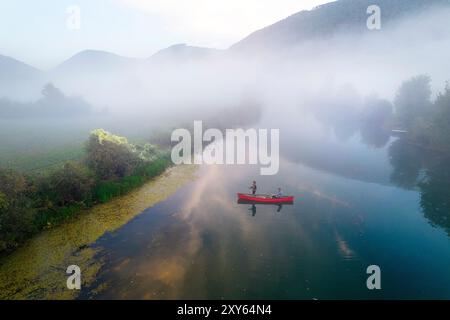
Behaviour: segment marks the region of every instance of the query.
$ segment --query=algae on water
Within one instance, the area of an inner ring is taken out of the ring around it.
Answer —
[[[88,247],[105,233],[114,231],[147,208],[164,200],[184,184],[194,179],[196,166],[177,166],[167,170],[164,174],[149,182],[142,187],[124,196],[116,198],[105,204],[98,205],[88,210],[53,229],[47,230],[31,240],[9,256],[0,261],[0,299],[72,299],[77,297],[79,290],[67,290],[66,283],[67,278],[66,269],[71,264],[78,265],[82,271],[82,286],[87,286],[93,282],[97,273],[102,266],[102,262],[95,258],[96,254],[101,249]]]

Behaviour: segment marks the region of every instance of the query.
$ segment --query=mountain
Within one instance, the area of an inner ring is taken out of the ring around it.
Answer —
[[[367,8],[372,5],[377,5],[381,8],[382,31],[401,18],[407,16],[412,17],[416,13],[422,12],[432,7],[439,6],[445,6],[450,7],[450,0],[340,0],[319,6],[312,10],[308,11],[302,11],[290,16],[283,20],[255,32],[251,34],[231,47],[229,51],[240,52],[259,52],[267,50],[274,50],[285,49],[302,43],[302,42],[319,38],[327,38],[339,33],[362,33],[368,31],[366,23],[368,17]]]
[[[99,91],[106,95],[114,85],[138,87],[145,77],[153,75],[158,76],[157,72],[163,72],[171,66],[176,70],[180,65],[203,61],[214,60],[221,57],[233,58],[234,53],[246,53],[259,54],[286,51],[310,40],[318,39],[327,40],[337,34],[364,34],[368,32],[366,25],[368,6],[376,4],[381,7],[382,29],[379,35],[404,17],[414,18],[418,13],[439,5],[450,7],[450,0],[339,0],[318,7],[309,11],[302,11],[290,16],[285,19],[251,34],[237,43],[227,50],[220,50],[177,44],[162,50],[146,59],[128,58],[104,51],[86,50],[78,53],[46,73],[11,58],[0,56],[0,97],[5,96],[15,99],[26,99],[30,95],[36,97],[45,83],[51,81],[58,87],[69,94],[89,94],[95,97]],[[341,47],[352,49],[355,45],[353,37],[350,42],[342,42]],[[409,37],[416,42],[416,46],[420,48],[421,42],[412,31]],[[321,52],[322,47],[318,46],[314,53]],[[385,42],[390,46],[394,41]],[[333,48],[333,44],[325,49]]]
[[[162,63],[176,63],[176,64],[193,62],[212,57],[217,56],[222,50],[201,47],[189,46],[185,44],[177,44],[161,50],[156,53],[149,58],[149,62],[157,64]]]
[[[6,96],[20,98],[23,100],[39,94],[41,86],[45,81],[45,73],[27,64],[6,56],[0,55],[0,97]]]
[[[59,76],[63,75],[66,76],[76,74],[78,75],[83,74],[97,74],[113,72],[134,66],[139,63],[139,59],[123,57],[115,54],[104,51],[90,50],[85,50],[76,54],[49,72],[53,75]]]
[[[6,81],[11,81],[22,80],[23,78],[36,79],[40,78],[43,74],[43,72],[35,68],[24,63],[14,59],[6,56],[0,55],[0,70],[2,71],[0,74],[0,81],[2,82]]]
[[[81,51],[51,70],[50,74],[55,77],[74,75],[78,76],[83,75],[99,75],[107,73],[114,73],[127,70],[131,70],[133,68],[142,66],[148,63],[153,63],[157,64],[166,63],[170,64],[173,63],[178,64],[202,59],[213,55],[220,50],[189,46],[182,44],[178,44],[161,50],[147,59],[132,58],[128,58],[104,51],[90,50]]]

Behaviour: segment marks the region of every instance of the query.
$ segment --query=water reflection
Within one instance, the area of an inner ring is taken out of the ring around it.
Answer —
[[[282,186],[285,191],[298,199],[295,205],[270,205],[236,202],[236,193],[246,189],[259,171],[259,166],[201,166],[197,179],[162,203],[148,210],[117,232],[106,236],[96,244],[104,250],[101,258],[107,262],[94,287],[83,289],[84,297],[142,299],[278,299],[413,298],[421,297],[442,298],[450,297],[450,274],[446,273],[450,264],[450,254],[447,237],[429,226],[422,214],[434,224],[448,229],[450,167],[447,160],[436,161],[436,156],[428,156],[403,141],[396,140],[389,148],[389,158],[386,149],[376,148],[385,143],[385,133],[367,129],[368,134],[356,136],[344,143],[333,138],[329,139],[318,130],[315,136],[302,133],[315,131],[297,126],[293,128],[283,128],[282,137],[280,173],[275,176],[258,176],[258,190],[272,190],[274,186]],[[386,287],[379,293],[369,292],[365,286],[367,266],[375,263],[382,266]],[[105,282],[108,286],[103,291],[99,289]],[[363,144],[369,140],[370,148]]]
[[[363,143],[371,147],[378,148],[382,148],[386,146],[390,140],[391,136],[391,130],[390,130],[393,114],[393,106],[389,101],[373,97],[366,98],[365,106],[366,106],[361,118],[360,125],[360,131]]]
[[[391,177],[391,181],[400,187],[407,189],[418,189],[420,193],[420,203],[424,216],[429,220],[432,225],[443,228],[450,236],[450,156],[434,151],[428,150],[423,147],[416,145],[406,139],[402,138],[395,141],[389,148],[389,155],[393,170]]]
[[[384,128],[380,128],[372,123],[367,123],[366,125],[362,126],[360,130],[362,141],[365,144],[371,147],[378,148],[382,148],[386,146],[390,140],[391,136],[390,131]]]
[[[238,200],[238,204],[243,205],[249,205],[251,206],[247,209],[251,212],[252,217],[255,217],[257,212],[257,205],[262,206],[268,207],[272,207],[276,209],[275,211],[276,213],[280,213],[282,210],[284,205],[285,206],[290,206],[294,205],[292,203],[280,204],[270,204],[254,203],[250,201]]]
[[[304,164],[314,168],[358,180],[379,183],[390,183],[407,190],[418,190],[420,194],[420,206],[424,215],[433,226],[442,227],[450,236],[450,155],[418,145],[404,136],[394,140],[390,128],[392,124],[392,104],[388,101],[374,97],[363,99],[350,88],[344,88],[330,101],[322,101],[315,112],[315,118],[323,125],[332,129],[339,141],[346,141],[346,144],[332,143],[323,137],[315,138],[290,135],[290,141],[285,147],[287,157],[292,161]],[[358,131],[360,135],[360,142],[369,147],[377,149],[382,149],[388,145],[388,159],[392,170],[386,180],[387,166],[378,167],[385,162],[381,159],[371,162],[366,159],[374,159],[373,155],[367,157],[367,152],[355,151],[347,148]],[[297,145],[295,149],[288,146]]]
[[[391,182],[402,188],[409,189],[413,189],[417,187],[417,183],[419,178],[419,174],[425,165],[427,154],[421,150],[416,146],[403,139],[399,139],[394,141],[389,148],[389,159],[393,169],[391,176]]]
[[[339,88],[334,92],[316,97],[312,103],[312,112],[316,120],[333,131],[338,140],[342,142],[346,142],[359,133],[362,138],[362,142],[371,147],[378,148],[382,148],[386,146],[390,139],[390,128],[393,116],[393,105],[387,100],[381,99],[376,96],[361,96],[352,85],[347,84]]]
[[[421,146],[404,136],[397,138],[392,137],[393,106],[390,102],[376,97],[361,98],[353,88],[347,86],[339,89],[332,98],[326,97],[320,100],[313,113],[316,120],[325,127],[332,130],[338,142],[326,138],[322,135],[307,135],[312,131],[310,126],[299,134],[289,134],[289,141],[284,144],[282,149],[286,158],[296,163],[300,163],[319,170],[362,181],[384,184],[392,184],[406,190],[417,190],[420,194],[420,207],[423,214],[433,226],[442,227],[450,236],[450,156],[443,151],[431,150],[425,146]],[[370,154],[361,148],[361,144],[356,148],[351,147],[359,133],[359,142],[375,150]],[[386,166],[386,152],[382,149],[388,146]],[[380,149],[380,153],[375,152]]]
[[[420,203],[426,217],[433,225],[441,227],[450,235],[450,158],[441,158],[438,162],[426,168],[426,175],[423,180],[419,182],[419,187],[421,191],[421,199]]]
[[[332,137],[326,137],[322,136],[314,137],[305,136],[302,131],[298,132],[283,130],[283,136],[289,137],[288,141],[281,140],[280,152],[282,156],[291,162],[301,164],[321,171],[330,173],[344,177],[361,181],[383,184],[390,184],[391,167],[386,158],[386,151],[383,149],[369,149],[360,143],[363,140],[359,134],[345,143],[340,142]]]
[[[253,218],[255,215],[256,217],[256,205],[253,204],[250,210],[251,210]]]

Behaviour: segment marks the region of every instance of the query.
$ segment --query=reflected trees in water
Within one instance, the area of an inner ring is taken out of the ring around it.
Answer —
[[[424,215],[429,221],[434,226],[443,228],[450,236],[450,156],[446,154],[439,154],[415,145],[404,139],[398,139],[389,147],[389,154],[390,160],[393,170],[391,177],[391,182],[400,187],[407,189],[417,189],[420,193],[420,205]]]

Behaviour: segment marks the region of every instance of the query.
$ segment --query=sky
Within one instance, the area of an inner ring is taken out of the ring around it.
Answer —
[[[0,5],[0,54],[9,56],[45,70],[53,67],[80,51],[88,49],[103,50],[130,57],[148,57],[159,50],[178,43],[223,49],[227,48],[252,32],[278,21],[301,10],[307,10],[332,0],[77,0],[41,0],[37,1],[21,0],[1,0]]]

